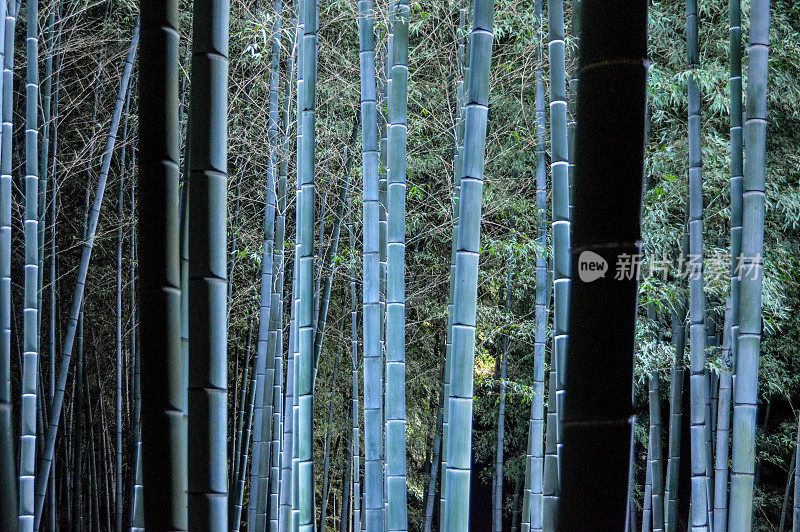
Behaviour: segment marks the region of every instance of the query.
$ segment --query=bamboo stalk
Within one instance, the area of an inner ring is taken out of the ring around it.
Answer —
[[[565,389],[565,370],[569,335],[568,322],[568,305],[571,284],[570,273],[570,212],[569,151],[567,113],[566,57],[563,0],[548,0],[548,53],[550,77],[551,155],[553,268],[554,316],[553,345],[551,359],[550,387],[555,386],[555,392],[550,394],[554,401],[548,401],[548,411],[545,448],[543,497],[543,527],[548,530],[554,529],[558,520],[558,507],[560,494],[562,430]]]
[[[19,531],[30,531],[34,530],[36,447],[36,407],[38,395],[39,337],[39,266],[38,262],[39,246],[38,240],[39,230],[38,195],[39,191],[38,114],[39,82],[38,57],[38,0],[27,0],[26,41],[26,90],[24,208],[24,232],[25,254],[23,313],[23,354],[21,388],[21,408],[19,462]]]
[[[762,288],[764,239],[767,108],[770,0],[752,0],[750,12],[750,37],[748,49],[747,118],[744,129],[745,161],[744,165],[742,246],[740,261],[740,288],[738,346],[736,357],[736,383],[734,387],[729,528],[745,530],[752,526],[753,496],[755,469],[755,432],[758,396],[758,374],[762,328]]]
[[[449,427],[446,480],[446,521],[448,531],[468,531],[470,495],[474,351],[475,347],[478,259],[480,244],[480,226],[486,132],[488,116],[489,86],[493,32],[494,3],[487,0],[477,0],[474,4],[470,48],[470,67],[466,100],[465,143],[460,187],[458,243],[456,253],[454,280],[452,358],[449,397]]]
[[[0,455],[5,456],[14,456],[14,424],[12,419],[11,374],[11,270],[12,177],[13,107],[13,80],[16,13],[13,3],[0,1],[0,21],[3,26],[0,30],[0,35],[3,39],[3,59],[2,106],[2,128],[0,132],[0,309]],[[0,527],[12,530],[18,525],[18,479],[14,460],[2,460],[0,466]]]
[[[569,299],[569,342],[565,378],[568,388],[560,415],[563,420],[563,449],[561,459],[561,492],[557,530],[584,530],[588,522],[590,530],[623,530],[634,513],[630,506],[631,467],[635,418],[632,398],[635,329],[641,237],[641,199],[644,153],[647,62],[647,1],[609,3],[602,0],[583,0],[582,19],[593,22],[582,27],[579,76],[574,195],[574,217],[572,225],[572,287]],[[612,269],[599,277],[585,276],[587,262],[603,264]],[[597,363],[603,361],[604,379],[597,379]],[[590,449],[604,449],[602,461]],[[621,260],[629,260],[631,267],[620,269]],[[615,313],[602,310],[614,307]]]
[[[371,0],[360,0],[359,5],[359,29],[361,84],[361,108],[363,187],[363,266],[362,295],[363,299],[362,326],[364,356],[364,434],[365,438],[364,495],[364,522],[366,530],[384,530],[383,509],[382,427],[381,399],[383,378],[380,360],[380,279],[379,198],[379,185],[378,181],[379,159],[377,120],[377,98],[375,77],[374,14]]]

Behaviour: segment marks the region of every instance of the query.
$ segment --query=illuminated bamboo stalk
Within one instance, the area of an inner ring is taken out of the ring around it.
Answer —
[[[7,457],[14,456],[14,423],[12,419],[11,373],[11,258],[12,186],[13,96],[13,79],[16,17],[15,2],[11,0],[5,2],[0,0],[0,32],[3,44],[3,77],[0,98],[2,102],[2,129],[0,129],[0,454]],[[2,460],[0,466],[0,528],[12,530],[18,525],[18,481],[15,460]]]
[[[30,531],[34,530],[34,491],[36,459],[36,410],[38,385],[39,347],[39,266],[38,262],[39,246],[38,242],[39,224],[38,206],[39,202],[38,104],[39,92],[38,49],[38,0],[27,0],[26,41],[26,86],[24,219],[25,265],[24,274],[23,327],[20,440],[19,453],[19,531]]]
[[[377,95],[375,77],[374,14],[371,0],[360,0],[359,5],[359,30],[361,85],[361,109],[363,185],[363,248],[362,323],[364,368],[364,435],[365,439],[364,494],[364,525],[367,530],[384,530],[383,497],[382,437],[383,425],[381,408],[382,402],[382,383],[381,352],[379,331],[380,323],[380,290],[379,185],[378,181],[379,163]]]
[[[547,328],[547,264],[546,205],[547,183],[545,153],[545,98],[543,78],[541,67],[535,71],[536,109],[536,210],[538,220],[536,250],[536,286],[534,356],[533,386],[528,436],[528,450],[526,460],[521,532],[542,531],[542,513],[544,445],[544,429],[545,359]],[[542,60],[543,19],[542,10],[542,0],[535,0],[535,13],[538,23],[538,60]]]
[[[705,439],[706,424],[704,404],[707,384],[706,372],[706,334],[705,325],[706,303],[703,291],[703,233],[702,160],[700,130],[700,95],[695,72],[699,67],[697,0],[687,0],[686,19],[688,66],[690,70],[688,78],[689,170],[689,260],[688,267],[690,299],[689,313],[690,321],[690,383],[691,409],[690,413],[692,496],[692,526],[695,530],[708,529],[708,513],[706,466],[707,461]]]
[[[745,147],[743,190],[743,211],[742,244],[740,263],[740,287],[738,349],[735,362],[736,366],[733,407],[731,479],[729,528],[735,530],[749,530],[752,525],[753,497],[755,469],[755,433],[757,409],[760,348],[762,333],[762,292],[765,202],[766,146],[770,0],[752,0],[750,11],[750,37],[748,49],[748,64],[746,110],[747,117],[744,129]]]
[[[446,479],[446,514],[447,531],[466,531],[469,527],[470,488],[472,447],[473,377],[476,324],[478,267],[482,194],[489,95],[489,80],[493,35],[494,2],[489,0],[476,0],[474,4],[470,45],[470,71],[466,98],[465,143],[460,189],[458,243],[456,250],[455,285],[453,304],[453,335],[449,398],[449,429]]]
[[[410,6],[407,0],[396,0],[392,5],[391,71],[388,77],[387,164],[387,238],[386,311],[386,362],[385,366],[386,384],[385,394],[386,440],[386,471],[387,527],[389,531],[404,531],[408,529],[406,473],[405,318],[405,247],[407,115],[408,83],[408,33],[410,14]]]
[[[445,349],[445,366],[443,378],[442,430],[441,453],[439,527],[441,531],[447,529],[446,488],[447,451],[449,435],[449,414],[450,374],[452,365],[453,307],[455,284],[455,268],[458,228],[461,173],[463,169],[464,133],[464,115],[465,77],[469,71],[468,60],[469,49],[467,45],[467,11],[464,0],[460,0],[459,23],[457,37],[458,47],[456,68],[460,77],[456,83],[456,117],[454,126],[453,173],[453,193],[451,197],[453,228],[453,238],[451,244]]]
[[[565,391],[565,370],[569,335],[568,314],[571,282],[570,275],[570,209],[569,154],[567,106],[566,56],[563,0],[548,0],[548,54],[550,73],[550,109],[551,127],[550,134],[551,152],[553,264],[554,326],[549,387],[555,387],[555,392],[549,392],[554,401],[548,401],[548,408],[545,447],[543,497],[543,529],[552,530],[558,521],[558,508],[560,493],[560,459],[562,444],[562,426]]]

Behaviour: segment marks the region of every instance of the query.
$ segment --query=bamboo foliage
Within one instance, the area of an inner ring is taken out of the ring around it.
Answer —
[[[637,270],[619,277],[581,278],[581,264],[599,254],[607,263],[617,265],[619,256],[639,257],[641,241],[641,195],[643,174],[647,63],[647,1],[610,3],[599,0],[582,1],[582,19],[593,22],[582,27],[580,52],[574,195],[574,218],[572,230],[572,268],[573,284],[569,302],[570,340],[566,365],[568,391],[563,416],[562,489],[557,530],[579,530],[589,521],[596,530],[624,530],[630,514],[629,495],[633,424],[633,358],[638,285]],[[597,379],[597,362],[602,361],[604,378]],[[592,449],[603,449],[604,460],[597,460]],[[616,312],[603,312],[604,308],[615,308]]]
[[[455,283],[453,304],[452,363],[450,370],[449,419],[446,482],[446,519],[448,530],[465,531],[469,528],[469,506],[470,496],[474,350],[475,346],[478,267],[482,194],[489,95],[489,80],[493,35],[494,1],[475,0],[472,14],[472,27],[470,39],[470,67],[465,110],[465,143],[460,187],[458,243],[456,250]]]
[[[744,131],[745,156],[744,160],[742,244],[740,262],[740,288],[738,346],[736,362],[736,382],[734,388],[733,428],[729,528],[746,530],[752,526],[753,497],[755,466],[755,431],[758,396],[758,375],[762,324],[762,288],[764,240],[767,107],[770,0],[752,0],[750,12],[750,37],[748,49],[747,97],[746,120]]]

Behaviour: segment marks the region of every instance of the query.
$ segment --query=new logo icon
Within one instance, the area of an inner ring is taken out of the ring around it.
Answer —
[[[609,268],[608,263],[603,257],[591,251],[585,251],[580,254],[578,261],[578,267],[580,280],[585,283],[592,282],[600,278],[604,277]]]

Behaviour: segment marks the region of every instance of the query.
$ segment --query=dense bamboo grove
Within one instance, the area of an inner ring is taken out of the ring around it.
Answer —
[[[0,3],[1,116],[0,141],[0,530],[136,530],[371,531],[800,530],[798,401],[800,397],[800,207],[799,10],[787,0],[509,0],[389,1],[240,0],[144,1],[11,0]]]

